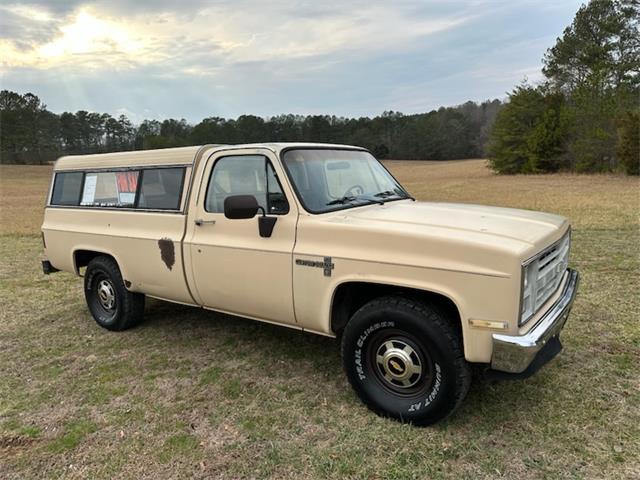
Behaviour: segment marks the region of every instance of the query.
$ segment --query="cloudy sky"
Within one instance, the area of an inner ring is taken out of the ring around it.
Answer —
[[[571,21],[581,2],[570,0],[480,0],[458,1],[436,0],[353,1],[321,0],[262,1],[258,0],[96,0],[92,1],[74,0],[0,0],[0,88],[38,94],[54,112],[84,110],[128,114],[132,119],[176,117],[196,121],[208,116],[234,117],[246,113],[268,116],[283,113],[323,113],[349,116],[374,115],[389,110],[413,113],[472,100],[500,98],[526,76],[531,82],[541,78],[541,57]]]

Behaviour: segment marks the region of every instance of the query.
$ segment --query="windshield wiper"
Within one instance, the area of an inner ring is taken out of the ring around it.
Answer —
[[[374,196],[377,197],[385,198],[385,199],[392,196],[397,196],[397,197],[410,199],[415,201],[415,200],[412,196],[405,192],[400,193],[395,191],[387,190],[375,194]]]
[[[390,190],[386,190],[375,194],[374,196],[376,197],[380,197],[385,198],[391,196],[398,196],[400,195],[396,192]]]
[[[350,203],[356,200],[356,197],[352,196],[345,196],[331,201],[325,204],[328,206]]]
[[[385,202],[374,196],[362,195],[357,196],[345,196],[337,199],[326,203],[326,206],[337,205],[342,205],[353,202],[361,200],[379,204],[383,204]]]

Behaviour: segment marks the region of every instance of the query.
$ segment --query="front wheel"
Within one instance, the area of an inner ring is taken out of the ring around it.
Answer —
[[[115,331],[125,330],[138,324],[143,320],[145,298],[143,294],[130,292],[125,287],[118,265],[111,257],[100,256],[90,260],[85,273],[84,284],[85,296],[88,307],[95,321],[104,328]]]
[[[458,334],[444,314],[437,309],[423,303],[402,297],[386,297],[370,301],[356,312],[346,326],[342,339],[342,355],[344,367],[349,381],[360,398],[367,406],[378,414],[418,425],[427,425],[435,423],[450,415],[460,405],[468,390],[471,376],[469,367],[464,358]]]

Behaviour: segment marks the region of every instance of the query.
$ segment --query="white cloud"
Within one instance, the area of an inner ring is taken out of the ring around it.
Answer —
[[[218,4],[200,9],[193,15],[169,11],[139,13],[135,15],[117,16],[110,10],[100,10],[99,6],[82,6],[54,22],[49,11],[31,6],[10,6],[10,11],[22,17],[29,15],[36,18],[48,28],[55,22],[58,33],[55,38],[27,49],[17,49],[10,39],[0,44],[0,50],[5,68],[24,66],[43,70],[60,65],[90,66],[95,69],[129,68],[154,63],[177,68],[183,73],[198,75],[217,74],[220,66],[245,62],[284,61],[290,59],[335,55],[340,56],[378,54],[382,51],[411,47],[413,41],[463,25],[469,18],[461,15],[435,15],[425,18],[412,18],[402,9],[393,4],[385,4],[336,8],[329,6],[322,14],[305,15],[285,4],[275,3],[266,8],[259,1],[239,4]]]
[[[83,109],[127,114],[133,118],[185,117],[193,121],[211,115],[234,116],[244,113],[267,115],[282,113],[323,113],[354,116],[397,110],[411,113],[463,102],[502,96],[525,76],[534,81],[540,78],[541,55],[570,22],[581,0],[560,2],[551,9],[535,1],[481,0],[393,0],[322,0],[180,0],[21,0],[19,4],[0,5],[0,71],[3,88],[37,93],[55,111]]]
[[[53,20],[52,16],[48,10],[44,8],[17,4],[12,4],[0,7],[2,11],[14,14],[25,19],[30,19],[39,22],[49,22]]]

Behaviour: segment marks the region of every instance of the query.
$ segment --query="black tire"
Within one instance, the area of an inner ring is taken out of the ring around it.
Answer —
[[[114,331],[121,331],[138,325],[143,319],[145,298],[143,294],[130,292],[126,289],[118,265],[112,257],[100,256],[91,260],[86,269],[84,280],[84,288],[87,305],[94,319],[101,327]]]
[[[444,314],[436,308],[408,298],[396,296],[376,299],[361,307],[352,317],[344,329],[342,340],[342,354],[343,364],[349,381],[361,400],[377,414],[420,426],[433,424],[445,418],[455,411],[466,395],[471,381],[471,370],[465,359],[458,334]]]

